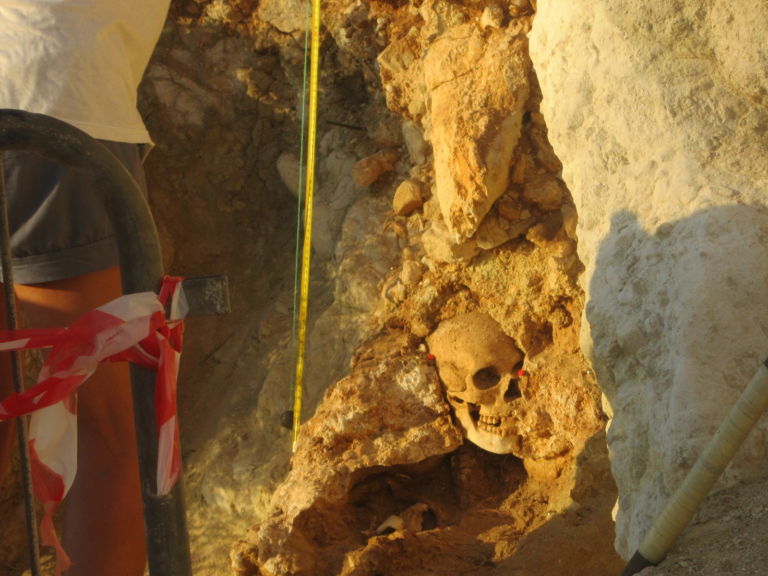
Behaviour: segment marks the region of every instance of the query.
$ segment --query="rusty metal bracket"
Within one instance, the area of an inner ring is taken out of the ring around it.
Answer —
[[[188,316],[226,315],[231,311],[230,306],[228,280],[227,276],[206,276],[202,277],[186,278],[182,281],[182,285],[189,309]]]

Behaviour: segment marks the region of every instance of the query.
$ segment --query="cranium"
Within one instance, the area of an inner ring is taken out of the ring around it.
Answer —
[[[512,340],[489,315],[479,312],[456,316],[442,323],[427,339],[430,351],[435,357],[440,378],[446,389],[448,401],[452,406],[467,439],[485,450],[500,454],[514,453],[522,457],[522,438],[518,433],[523,401],[520,380],[524,356]]]

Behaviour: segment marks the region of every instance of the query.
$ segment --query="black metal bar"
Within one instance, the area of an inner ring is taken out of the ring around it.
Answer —
[[[37,521],[35,512],[28,436],[27,417],[19,417],[16,424],[25,515],[27,537],[31,576],[41,576],[41,559],[38,538]],[[0,156],[0,264],[2,268],[2,277],[7,329],[12,330],[19,328],[13,278],[7,201],[5,190],[4,166],[2,156]],[[13,392],[20,393],[24,391],[23,366],[19,351],[10,351]]]
[[[656,566],[656,564],[648,560],[638,551],[634,554],[625,567],[620,576],[632,576],[640,572],[644,569],[648,567]]]
[[[126,168],[103,146],[85,133],[65,123],[47,116],[14,110],[0,110],[0,150],[22,150],[36,152],[61,164],[90,171],[96,180],[99,197],[109,216],[115,233],[120,261],[124,294],[157,290],[163,269],[157,232],[146,200]],[[157,431],[154,410],[154,372],[131,365],[132,385],[149,566],[151,576],[191,576],[191,566],[181,478],[171,493],[161,497],[156,494]]]

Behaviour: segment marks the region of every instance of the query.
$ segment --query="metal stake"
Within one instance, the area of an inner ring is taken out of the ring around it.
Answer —
[[[41,564],[37,525],[32,487],[31,467],[28,442],[27,418],[21,417],[16,421],[21,468],[28,547],[30,558],[31,576],[41,576]],[[4,168],[2,156],[0,154],[0,263],[2,267],[2,280],[4,288],[4,301],[6,309],[7,329],[12,330],[18,329],[18,322],[12,268],[12,262],[9,225],[5,187]],[[24,392],[23,375],[23,367],[19,351],[10,351],[13,389],[17,393]]]

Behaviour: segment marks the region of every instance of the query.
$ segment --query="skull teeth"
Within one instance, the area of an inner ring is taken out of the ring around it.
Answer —
[[[503,416],[479,414],[476,419],[476,425],[479,430],[499,436],[506,436],[510,434],[511,430],[510,426],[511,422],[511,417],[507,416]]]
[[[507,436],[511,431],[505,428],[500,425],[490,425],[479,421],[477,426],[479,430],[499,436]]]
[[[474,423],[479,430],[499,436],[508,436],[512,431],[512,416],[504,416],[481,413],[481,406],[477,404],[469,404],[468,407],[470,415]]]
[[[484,424],[488,426],[499,426],[503,419],[499,416],[492,416],[480,414],[479,419],[479,423]]]

